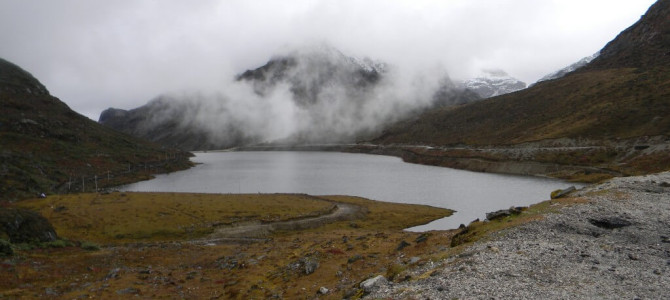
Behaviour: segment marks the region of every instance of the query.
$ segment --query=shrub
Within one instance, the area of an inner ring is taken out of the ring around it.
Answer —
[[[84,241],[82,243],[81,241],[80,248],[90,251],[95,251],[100,250],[100,246],[92,242]]]

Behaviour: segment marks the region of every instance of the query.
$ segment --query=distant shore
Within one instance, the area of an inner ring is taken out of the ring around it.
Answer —
[[[596,141],[565,139],[550,140],[512,145],[477,147],[464,145],[447,147],[441,147],[426,145],[385,145],[368,143],[346,144],[312,144],[308,145],[270,144],[239,147],[221,151],[327,151],[384,155],[400,157],[404,162],[446,167],[481,172],[550,177],[577,182],[594,183],[614,177],[661,172],[664,164],[648,164],[649,160],[664,162],[670,149],[670,142],[664,136],[612,141]]]

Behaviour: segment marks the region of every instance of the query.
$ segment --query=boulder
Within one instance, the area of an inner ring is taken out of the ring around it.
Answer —
[[[400,251],[406,247],[411,245],[407,242],[403,240],[403,241],[400,242],[396,249],[396,251]]]
[[[312,258],[303,258],[301,261],[304,266],[304,270],[306,275],[308,275],[314,273],[319,266],[319,262],[316,259]]]
[[[57,240],[57,235],[53,227],[48,220],[36,212],[30,210],[19,208],[0,208],[0,237],[7,237],[11,243],[49,242]]]
[[[596,218],[589,219],[589,222],[594,225],[601,228],[611,229],[620,228],[632,225],[633,224],[629,221],[618,217],[601,217],[603,218],[599,218],[595,219]]]
[[[561,198],[576,190],[577,189],[573,186],[570,186],[569,188],[556,190],[551,193],[551,199],[556,199]]]
[[[383,285],[384,285],[388,284],[388,280],[383,276],[382,275],[378,275],[378,276],[371,278],[368,279],[360,283],[359,287],[364,290],[365,293],[370,293],[374,291]]]
[[[523,207],[510,207],[509,209],[505,209],[487,213],[486,216],[487,220],[491,221],[497,219],[503,218],[508,216],[520,214],[525,208]]]

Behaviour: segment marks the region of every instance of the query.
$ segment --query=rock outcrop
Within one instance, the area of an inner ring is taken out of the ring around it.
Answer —
[[[0,237],[7,237],[11,243],[51,242],[57,240],[57,235],[53,227],[46,218],[35,212],[29,210],[16,208],[0,208]]]

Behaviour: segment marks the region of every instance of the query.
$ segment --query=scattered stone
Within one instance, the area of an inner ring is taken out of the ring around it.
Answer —
[[[59,296],[59,293],[54,289],[50,287],[46,287],[45,290],[45,294],[48,296]]]
[[[490,221],[503,218],[508,216],[521,214],[520,213],[522,212],[524,208],[522,207],[510,207],[509,209],[505,209],[487,213],[486,215],[486,219]]]
[[[424,233],[422,234],[418,237],[415,239],[415,243],[419,244],[420,243],[427,241],[427,240],[429,236],[429,234],[428,233]]]
[[[306,275],[308,275],[314,273],[319,266],[319,264],[317,260],[313,258],[305,258],[301,259],[301,261],[304,266],[304,271]]]
[[[120,268],[114,268],[116,269],[112,269],[105,277],[104,280],[107,280],[119,278],[120,276],[119,277]]]
[[[141,293],[140,292],[140,290],[136,288],[132,287],[131,287],[115,291],[119,295],[128,295],[132,294],[132,295]]]
[[[359,260],[363,259],[363,257],[362,256],[357,254],[352,257],[351,256],[348,260],[348,263],[353,263]]]
[[[639,260],[639,257],[631,253],[629,253],[628,256],[628,258],[635,261]]]
[[[420,257],[418,257],[414,256],[416,257],[411,257],[409,261],[409,264],[413,264],[419,261],[420,261]]]
[[[621,218],[617,217],[603,217],[605,218],[593,219],[589,219],[589,222],[594,225],[601,228],[612,229],[620,228],[632,225],[632,223],[631,222]]]
[[[399,251],[410,245],[409,243],[403,240],[403,241],[400,242],[396,249],[396,251]]]
[[[318,293],[324,295],[329,293],[329,289],[325,287],[320,287]]]
[[[658,185],[665,188],[666,187],[670,187],[670,183],[666,182],[662,182]]]
[[[576,190],[575,186],[570,186],[569,188],[556,190],[551,193],[551,199],[556,199],[561,198]]]
[[[378,275],[378,276],[371,278],[368,279],[362,282],[359,286],[361,288],[367,293],[370,293],[382,286],[388,284],[388,280],[383,276],[382,275]]]

